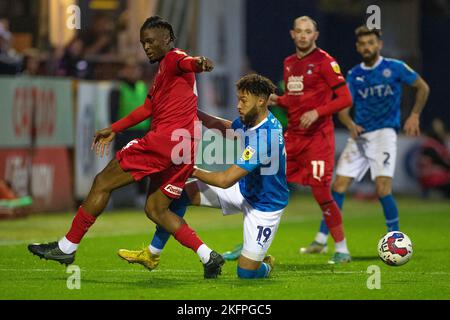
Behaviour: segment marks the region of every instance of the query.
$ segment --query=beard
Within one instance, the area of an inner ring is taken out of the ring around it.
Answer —
[[[258,110],[257,106],[254,106],[247,114],[242,117],[241,116],[241,121],[248,127],[253,127],[255,122],[258,117]]]
[[[363,62],[366,64],[370,64],[374,63],[377,58],[378,54],[376,51],[367,55],[363,55],[362,58]]]

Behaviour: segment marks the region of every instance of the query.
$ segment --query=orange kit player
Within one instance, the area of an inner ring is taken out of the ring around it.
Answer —
[[[224,259],[217,253],[206,246],[184,220],[171,211],[171,200],[182,197],[185,183],[194,170],[194,123],[197,119],[197,99],[195,77],[194,73],[213,70],[213,63],[205,57],[190,57],[184,52],[172,46],[175,39],[172,26],[168,22],[157,16],[147,18],[140,31],[141,43],[151,63],[159,63],[159,69],[144,105],[136,109],[128,116],[114,123],[111,127],[98,131],[95,135],[93,146],[101,157],[109,147],[116,134],[152,116],[151,130],[142,138],[134,140],[117,153],[116,158],[111,161],[102,172],[96,176],[88,196],[78,210],[68,234],[59,241],[47,244],[31,244],[27,247],[32,253],[42,258],[70,264],[74,261],[75,253],[82,238],[106,206],[112,191],[141,179],[146,176],[150,176],[151,180],[145,211],[149,219],[169,232],[180,243],[196,252],[204,265],[204,278],[215,278],[220,274]],[[183,129],[186,136],[178,138],[191,139],[190,163],[175,164],[171,156],[172,150],[180,141],[171,141],[176,129]]]

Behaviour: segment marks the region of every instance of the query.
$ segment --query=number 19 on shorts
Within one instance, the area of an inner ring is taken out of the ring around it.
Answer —
[[[259,245],[263,246],[269,239],[272,232],[271,228],[267,227],[259,226],[256,228],[258,229],[258,233],[256,241],[257,241]],[[262,242],[261,244],[262,237],[263,238],[264,238]]]
[[[324,175],[325,173],[325,161],[321,160],[314,160],[316,161],[311,161],[312,168],[313,178],[319,180],[319,182]]]

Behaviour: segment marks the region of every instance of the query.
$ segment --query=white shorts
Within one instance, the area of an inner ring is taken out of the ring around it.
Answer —
[[[371,179],[374,180],[378,177],[383,176],[392,178],[394,174],[395,168],[397,149],[397,135],[394,129],[390,128],[385,128],[360,135],[356,140],[349,138],[347,144],[342,153],[339,159],[336,172],[340,176],[351,177],[358,181],[362,179],[369,168],[371,173]]]
[[[222,209],[223,215],[230,215],[242,212],[244,217],[243,230],[243,236],[244,240],[241,254],[247,258],[256,261],[262,261],[264,258],[276,234],[284,209],[273,212],[265,212],[254,209],[241,194],[238,182],[227,190],[206,184],[200,181],[196,181],[200,191],[200,200],[201,206],[204,206]]]

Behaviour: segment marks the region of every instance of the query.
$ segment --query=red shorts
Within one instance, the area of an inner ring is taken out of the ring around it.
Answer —
[[[313,135],[309,136],[299,135],[293,135],[288,132],[285,135],[285,139],[287,158],[287,182],[294,183],[306,186],[330,186],[332,179],[334,164],[335,147],[334,132],[334,128],[330,129],[325,129],[317,132]]]
[[[153,193],[159,188],[165,195],[171,198],[179,198],[187,180],[191,175],[193,171],[195,157],[195,153],[197,145],[192,138],[184,138],[183,149],[179,141],[171,141],[171,136],[166,134],[161,134],[154,132],[150,132],[141,139],[136,139],[131,141],[123,148],[117,152],[116,157],[122,169],[132,175],[137,182],[146,176],[150,176],[150,183],[149,192]],[[178,155],[180,153],[183,158],[172,159],[172,151]],[[174,151],[183,150],[187,152],[186,148],[189,148],[189,152],[183,155],[183,151],[179,152]]]

